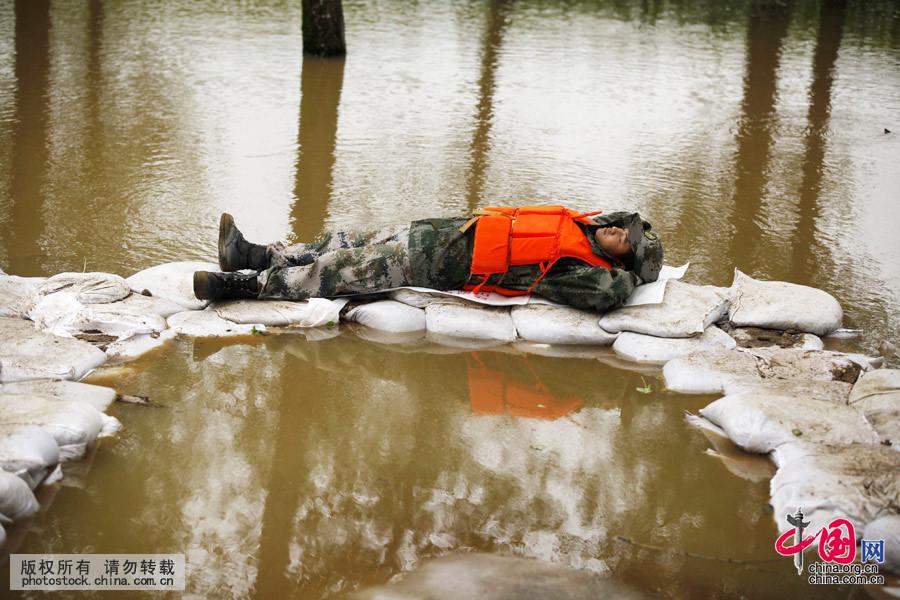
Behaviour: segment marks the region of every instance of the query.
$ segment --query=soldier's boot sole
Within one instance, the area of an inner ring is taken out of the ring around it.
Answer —
[[[196,271],[193,276],[193,287],[195,296],[199,299],[204,300],[239,299],[254,299],[258,297],[259,291],[259,285],[256,273],[249,274],[226,272],[221,273],[202,271]]]

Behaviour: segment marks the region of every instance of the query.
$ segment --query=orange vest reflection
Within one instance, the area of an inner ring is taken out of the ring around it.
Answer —
[[[558,398],[548,391],[539,377],[532,370],[531,374],[534,381],[529,383],[511,374],[489,368],[479,358],[474,351],[467,358],[469,396],[472,412],[476,415],[492,415],[507,414],[518,417],[552,420],[557,419],[575,411],[583,405],[583,400],[574,396]]]

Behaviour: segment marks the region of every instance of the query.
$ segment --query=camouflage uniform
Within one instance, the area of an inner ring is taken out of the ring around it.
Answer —
[[[461,290],[469,279],[474,227],[464,234],[459,231],[467,218],[442,218],[415,221],[406,226],[365,233],[327,233],[316,243],[287,246],[280,244],[270,246],[271,267],[260,275],[260,298],[305,299],[311,297],[331,297],[350,294],[368,294],[395,287],[416,286],[444,290]],[[634,272],[621,268],[592,267],[576,259],[560,259],[532,291],[550,300],[579,308],[605,311],[622,303],[641,281]],[[513,266],[502,277],[503,288],[528,290],[541,273],[537,266]],[[657,273],[662,263],[662,250],[655,236],[636,252],[635,271],[649,273],[654,265]],[[636,213],[611,213],[598,219],[598,224],[628,227],[649,229]],[[606,256],[596,243],[592,227],[582,226],[596,253]],[[497,284],[502,276],[492,276],[488,284]]]
[[[269,246],[270,268],[260,274],[260,298],[306,299],[312,297],[331,297],[353,294],[370,293],[395,287],[411,285],[408,245],[410,225],[370,232],[344,232],[326,233],[316,242],[286,246],[280,243]]]

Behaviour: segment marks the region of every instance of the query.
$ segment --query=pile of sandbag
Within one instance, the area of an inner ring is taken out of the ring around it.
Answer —
[[[495,303],[475,296],[407,288],[391,291],[390,299],[354,305],[342,313],[342,320],[385,332],[420,333],[442,343],[455,344],[454,339],[489,341],[499,344],[522,340],[539,344],[609,346],[626,360],[643,363],[662,364],[679,357],[742,346],[787,346],[821,350],[823,342],[813,333],[824,334],[841,325],[840,305],[827,293],[804,286],[779,282],[756,281],[736,270],[734,283],[728,288],[687,284],[675,278],[662,282],[666,295],[648,303],[631,303],[602,315],[535,299]],[[728,323],[727,332],[716,325]],[[768,340],[776,332],[780,339]],[[772,329],[793,330],[788,333]]]
[[[695,347],[717,327],[735,342],[731,345],[716,331],[716,342],[670,358],[663,367],[663,376],[668,389],[688,393],[720,393],[725,395],[699,411],[701,416],[688,418],[708,435],[714,430],[745,451],[771,456],[777,469],[770,483],[775,520],[783,527],[785,515],[801,507],[815,530],[837,517],[851,519],[861,535],[886,541],[886,555],[900,556],[900,435],[900,372],[880,368],[880,361],[862,355],[825,351],[819,338],[840,328],[843,314],[838,301],[823,291],[787,283],[756,281],[736,270],[734,282],[727,294],[727,318],[693,338]],[[647,360],[643,342],[624,332],[617,341],[625,357]],[[898,572],[900,563],[888,561],[885,566]],[[628,324],[634,330],[643,326]]]
[[[116,397],[115,391],[105,387],[60,380],[34,380],[0,385],[0,522],[6,525],[33,514],[39,507],[33,491],[41,484],[54,482],[62,477],[60,463],[81,458],[88,447],[101,437],[113,435],[121,426],[118,420],[104,413]]]
[[[544,344],[610,346],[618,335],[600,328],[597,313],[548,303],[525,303],[513,306],[491,306],[458,298],[407,290],[399,290],[391,294],[391,299],[353,305],[341,314],[342,320],[377,330],[392,333],[420,333],[439,343],[456,345],[455,340],[471,340],[501,344],[522,340]]]
[[[317,328],[338,323],[345,301],[314,299],[304,302],[270,301],[234,301],[211,303],[194,298],[192,279],[196,270],[217,270],[216,264],[200,262],[178,262],[159,265],[139,272],[126,279],[108,273],[64,273],[47,278],[28,278],[0,275],[0,341],[5,342],[0,350],[0,382],[49,377],[77,380],[104,362],[119,363],[132,360],[160,346],[177,335],[196,337],[216,337],[250,335],[266,331],[266,326]]]
[[[731,289],[689,284],[675,278],[657,283],[666,294],[648,304],[629,303],[604,315],[550,303],[537,298],[516,300],[497,306],[481,304],[475,296],[414,289],[398,289],[390,293],[390,299],[344,306],[347,302],[315,299],[305,302],[273,301],[237,301],[210,303],[194,298],[191,279],[196,270],[215,270],[214,263],[182,262],[155,266],[125,278],[101,273],[65,273],[38,282],[5,276],[0,291],[0,314],[29,317],[39,329],[58,335],[86,339],[102,346],[112,361],[130,360],[178,335],[197,336],[247,335],[264,331],[266,327],[315,327],[335,325],[339,319],[381,332],[424,335],[446,345],[467,345],[459,340],[472,340],[480,346],[521,341],[553,345],[609,346],[626,360],[657,365],[693,353],[729,349],[741,344],[742,328],[729,329],[730,336],[715,325],[727,319],[738,325],[793,329],[823,333],[840,325],[840,307],[827,293],[793,284],[756,281],[737,271]],[[810,336],[803,347],[816,347],[817,338]],[[765,307],[778,306],[777,312]]]
[[[772,394],[774,388],[766,386],[764,378],[751,385],[731,384],[736,389],[700,410],[700,419],[689,417],[690,421],[704,429],[713,428],[744,450],[771,456],[777,468],[771,483],[771,494],[775,520],[782,526],[785,515],[801,507],[815,530],[837,517],[849,519],[868,539],[885,539],[887,556],[900,556],[900,449],[897,443],[897,425],[900,414],[900,369],[876,369],[862,372],[854,384],[832,381],[819,381],[818,385],[794,384],[792,395],[790,385],[780,385],[785,395]],[[828,368],[806,373],[803,377],[827,376]],[[900,573],[900,563],[895,559],[886,563],[885,567]],[[785,364],[769,364],[771,370],[785,369]]]
[[[855,526],[858,538],[885,540],[885,563],[883,567],[896,573],[900,573],[900,470],[900,452],[880,444],[816,444],[793,442],[780,445],[772,454],[777,470],[769,486],[774,515],[780,526],[784,525],[785,516],[801,507],[813,531],[837,518],[849,519]]]
[[[56,378],[77,380],[105,362],[106,356],[104,352],[86,342],[58,336],[38,330],[33,322],[21,319],[0,317],[0,383],[43,378]]]

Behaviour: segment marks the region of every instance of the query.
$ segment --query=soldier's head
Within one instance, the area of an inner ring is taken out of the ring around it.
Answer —
[[[601,225],[595,232],[595,239],[602,250],[622,263],[626,269],[633,271],[645,284],[656,280],[663,264],[663,250],[662,245],[649,222],[645,221],[636,213],[623,213],[619,212],[600,216],[595,220]]]

